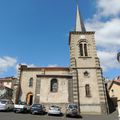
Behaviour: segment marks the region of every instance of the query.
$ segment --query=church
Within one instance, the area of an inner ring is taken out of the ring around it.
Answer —
[[[67,104],[72,103],[76,103],[79,107],[80,113],[85,114],[103,114],[107,113],[107,101],[103,77],[99,59],[97,56],[96,46],[95,42],[94,31],[87,31],[85,27],[84,23],[81,17],[80,12],[78,5],[77,4],[76,19],[76,24],[75,29],[74,31],[70,31],[69,36],[70,61],[70,66],[66,67],[30,67],[26,65],[20,65],[19,69],[20,91],[20,100],[26,102],[30,105],[34,103],[41,103],[48,107],[53,104],[61,106],[63,112],[66,108]]]

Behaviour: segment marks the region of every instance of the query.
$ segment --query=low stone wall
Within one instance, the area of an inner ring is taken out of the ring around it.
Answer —
[[[64,113],[66,112],[66,110],[68,103],[58,103],[60,104],[56,103],[41,103],[45,105],[46,109],[46,111],[48,111],[50,106],[54,105],[58,105],[61,109],[61,112]]]
[[[87,104],[81,104],[80,107],[80,114],[89,114],[98,115],[102,114],[101,109],[101,105],[100,104],[96,104],[92,105],[91,103],[91,105]],[[70,103],[58,103],[60,104],[56,103],[41,103],[45,105],[47,112],[49,108],[51,105],[57,105],[62,108],[61,109],[61,110],[64,115],[66,112],[67,105]]]
[[[87,104],[89,105],[85,104],[83,105],[81,105],[80,108],[80,113],[83,114],[99,114],[97,115],[102,114],[101,110],[101,106],[99,104],[93,105],[91,105]]]

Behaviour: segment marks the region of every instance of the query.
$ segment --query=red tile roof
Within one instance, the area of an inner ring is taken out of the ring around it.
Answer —
[[[112,81],[114,81],[120,83],[120,76],[117,77],[117,78]]]
[[[14,77],[3,77],[5,78],[0,78],[0,81],[9,81],[16,80],[16,78]]]

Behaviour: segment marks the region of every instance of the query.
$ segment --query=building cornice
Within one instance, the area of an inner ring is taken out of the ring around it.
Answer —
[[[21,66],[20,69],[21,70],[31,71],[34,70],[38,71],[43,70],[57,70],[55,71],[59,70],[62,70],[69,71],[69,67],[33,67]]]
[[[100,67],[71,67],[71,69],[103,69]]]
[[[53,77],[66,78],[72,78],[72,75],[35,75],[38,77]]]
[[[6,77],[4,78],[0,78],[0,81],[12,81],[17,79],[18,78],[10,77]]]
[[[69,44],[70,46],[71,38],[71,34],[80,35],[84,35],[95,34],[95,32],[93,31],[79,32],[81,31],[71,31],[69,34]]]

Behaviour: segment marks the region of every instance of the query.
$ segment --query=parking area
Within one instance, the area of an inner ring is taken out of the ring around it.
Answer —
[[[13,112],[0,112],[0,120],[75,120],[79,119],[82,120],[118,120],[118,115],[116,110],[115,112],[109,115],[82,115],[82,118],[67,118],[64,116],[55,116],[41,115],[37,115],[25,114],[17,113],[17,114]]]

